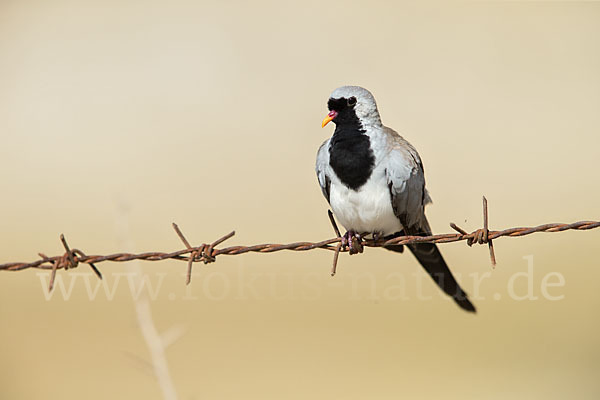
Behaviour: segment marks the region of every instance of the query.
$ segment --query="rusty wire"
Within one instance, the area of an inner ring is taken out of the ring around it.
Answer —
[[[52,291],[56,270],[76,268],[80,262],[89,265],[98,278],[102,279],[102,275],[95,265],[104,261],[121,262],[136,260],[155,261],[171,259],[189,262],[187,266],[186,283],[190,284],[191,278],[192,266],[194,262],[202,262],[206,264],[214,262],[217,255],[236,255],[250,252],[267,253],[285,250],[298,251],[305,251],[319,248],[334,251],[333,265],[331,271],[331,276],[335,275],[339,253],[349,250],[343,245],[341,235],[330,210],[329,215],[336,237],[318,242],[297,242],[286,244],[261,244],[249,246],[234,246],[217,249],[218,245],[234,236],[235,230],[208,244],[203,243],[199,246],[191,246],[177,225],[173,222],[173,227],[186,249],[170,252],[149,252],[137,254],[127,253],[119,253],[108,255],[87,255],[79,249],[71,249],[63,235],[59,236],[65,251],[64,255],[49,257],[42,253],[38,253],[41,258],[35,261],[27,263],[19,262],[0,264],[0,270],[9,271],[18,271],[33,268],[52,270],[48,289]],[[518,227],[497,231],[489,230],[487,199],[483,196],[483,227],[469,233],[451,222],[450,226],[459,233],[440,234],[427,236],[401,236],[388,240],[363,239],[362,245],[369,247],[383,247],[389,245],[405,245],[417,243],[447,243],[461,241],[466,241],[469,246],[476,244],[488,244],[492,266],[496,264],[496,259],[492,240],[501,237],[519,237],[538,232],[560,232],[568,230],[588,230],[600,227],[600,221],[581,221],[569,224],[559,223],[552,223],[531,227]]]

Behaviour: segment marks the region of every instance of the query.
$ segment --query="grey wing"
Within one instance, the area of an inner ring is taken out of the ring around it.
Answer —
[[[317,153],[316,164],[316,171],[319,184],[321,188],[323,194],[329,203],[330,197],[330,189],[331,181],[330,177],[332,172],[329,162],[329,146],[330,138],[321,145]]]
[[[395,132],[389,129],[390,140],[391,144],[386,162],[386,173],[392,199],[392,205],[395,215],[399,218],[401,223],[408,234],[415,234],[419,233],[430,234],[431,231],[424,214],[424,206],[431,201],[425,187],[424,170],[419,156],[415,148]]]

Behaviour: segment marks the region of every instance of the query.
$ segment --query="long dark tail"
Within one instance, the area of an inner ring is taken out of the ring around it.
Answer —
[[[474,306],[469,300],[467,295],[462,289],[456,281],[437,247],[435,243],[418,243],[409,245],[408,247],[423,267],[431,277],[444,292],[453,298],[456,303],[463,309],[470,312],[477,312]],[[402,246],[393,245],[385,248],[393,251],[402,252],[403,250]]]

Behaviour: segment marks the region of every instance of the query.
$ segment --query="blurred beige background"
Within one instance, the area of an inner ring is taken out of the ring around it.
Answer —
[[[489,197],[491,228],[599,219],[598,150],[600,139],[600,4],[591,2],[405,3],[301,2],[25,1],[0,2],[0,182],[2,189],[0,262],[35,260],[38,252],[61,254],[59,234],[89,254],[178,249],[182,246],[169,225],[177,221],[192,243],[208,242],[236,228],[231,245],[325,239],[333,236],[313,167],[316,150],[334,128],[320,129],[330,91],[345,83],[368,87],[377,98],[384,123],[399,131],[420,150],[434,203],[427,211],[435,232],[448,232],[451,221],[470,231],[481,225],[481,195]],[[486,247],[469,248],[463,243],[443,245],[442,252],[479,309],[477,316],[467,315],[440,294],[410,254],[399,255],[372,248],[356,258],[342,255],[336,278],[329,277],[331,253],[325,251],[221,256],[215,265],[196,265],[194,280],[186,293],[183,262],[140,263],[155,291],[151,310],[160,333],[177,326],[184,334],[165,350],[173,383],[180,399],[391,399],[395,398],[502,399],[594,399],[600,397],[600,290],[600,267],[596,253],[600,231],[536,235],[495,241],[499,266],[492,271]],[[98,284],[86,266],[57,274],[64,287],[47,300],[44,289],[48,276],[36,270],[0,273],[0,399],[162,398],[137,321],[127,265],[101,263],[108,292],[100,285],[95,297],[88,293]]]

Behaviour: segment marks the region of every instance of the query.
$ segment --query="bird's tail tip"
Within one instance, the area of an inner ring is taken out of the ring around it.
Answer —
[[[457,304],[459,306],[464,310],[468,312],[476,313],[476,309],[474,305],[471,302],[466,295],[462,295],[464,296],[454,296],[453,298],[454,300]]]

